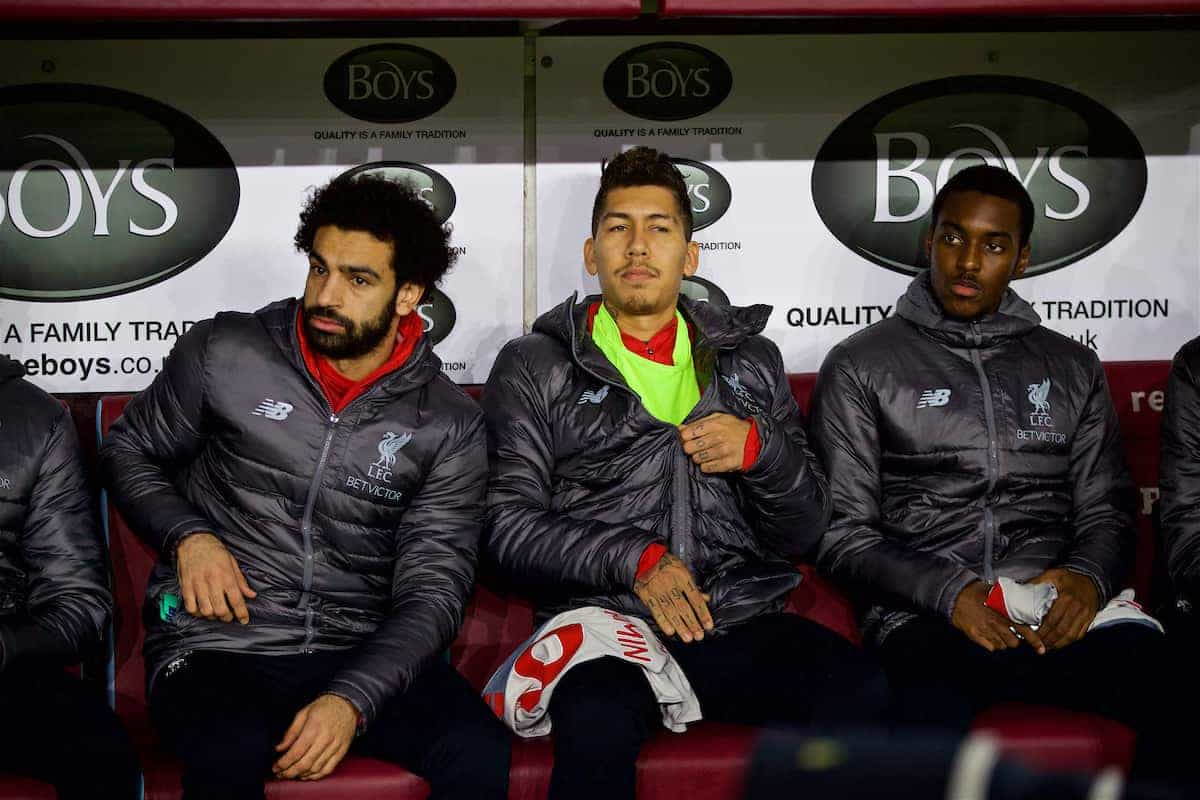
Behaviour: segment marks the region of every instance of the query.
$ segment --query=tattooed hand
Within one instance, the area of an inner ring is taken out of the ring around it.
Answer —
[[[651,612],[656,623],[666,636],[677,635],[684,643],[704,639],[704,632],[713,630],[713,620],[707,605],[708,596],[701,593],[687,567],[675,556],[667,552],[644,576],[635,582],[634,591]]]

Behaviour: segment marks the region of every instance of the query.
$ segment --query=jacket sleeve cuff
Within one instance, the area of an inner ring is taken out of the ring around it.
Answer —
[[[750,429],[745,442],[741,470],[744,472],[749,470],[754,464],[758,457],[761,447],[761,439],[758,432],[758,427],[755,420],[751,417],[750,421]]]
[[[1100,570],[1089,560],[1076,557],[1069,560],[1061,567],[1066,570],[1089,578],[1096,589],[1099,601],[1099,608],[1103,609],[1112,597],[1113,593],[1107,582],[1102,579]]]
[[[215,528],[205,520],[195,517],[180,522],[173,526],[162,538],[162,549],[159,557],[166,563],[173,564],[178,547],[184,538],[192,534],[204,532],[210,532],[215,534]]]
[[[666,545],[656,543],[652,544],[645,548],[639,560],[635,580],[639,580],[648,572],[660,561],[667,551]]]
[[[937,611],[948,620],[952,618],[957,599],[963,590],[969,585],[981,579],[977,574],[968,569],[964,569],[942,588],[936,606]]]
[[[356,686],[343,679],[335,679],[329,684],[324,693],[339,697],[350,703],[358,713],[359,719],[357,733],[361,734],[366,731],[375,718],[375,709],[374,705],[368,696]]]

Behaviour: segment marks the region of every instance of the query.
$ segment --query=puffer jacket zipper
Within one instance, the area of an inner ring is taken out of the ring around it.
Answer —
[[[690,568],[690,547],[693,531],[689,472],[691,468],[690,457],[679,447],[673,460],[671,484],[670,535],[668,544],[671,552]],[[603,377],[580,360],[577,347],[576,326],[572,315],[570,327],[570,354],[573,362],[584,372],[604,385],[615,387],[629,394],[640,404],[642,399],[625,383]],[[685,420],[689,420],[704,404],[709,392],[713,390],[717,379],[714,369],[714,379]],[[659,424],[674,429],[669,423],[656,420]],[[704,338],[701,333],[693,348]]]
[[[304,560],[301,595],[297,607],[305,610],[305,638],[300,652],[310,652],[316,631],[316,613],[312,604],[312,589],[315,557],[312,533],[312,518],[332,443],[341,417],[333,411],[326,397],[324,390],[308,370],[306,365],[300,364],[299,369],[322,402],[328,415],[326,423],[327,429],[318,462],[309,486],[301,522],[301,533],[304,550]],[[343,413],[376,393],[378,388],[378,381],[365,392],[352,400]],[[413,362],[413,355],[400,369],[402,371]]]
[[[326,465],[331,444],[340,418],[332,412],[329,416],[326,436],[308,492],[301,522],[301,531],[304,548],[304,561],[302,591],[298,607],[305,609],[305,639],[301,649],[308,653],[315,635],[314,613],[311,603],[311,594],[314,566],[314,555],[312,539],[312,517],[324,470]]]
[[[980,353],[982,338],[977,322],[972,322],[971,327],[972,336],[975,347],[969,349],[970,359],[976,370],[982,392],[988,439],[988,488],[984,503],[984,580],[990,584],[995,582],[993,559],[995,531],[994,507],[999,476],[999,449],[994,407],[990,383],[983,365]]]

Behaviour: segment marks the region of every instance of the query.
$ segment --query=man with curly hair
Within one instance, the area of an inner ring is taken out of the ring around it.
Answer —
[[[377,177],[337,178],[311,195],[294,241],[309,263],[303,298],[280,301],[252,314],[223,313],[194,327],[180,340],[154,383],[133,399],[104,444],[101,456],[114,499],[130,523],[161,555],[147,590],[145,651],[152,717],[163,740],[183,758],[185,798],[263,798],[265,777],[315,781],[330,775],[350,749],[407,767],[431,781],[434,798],[504,798],[510,750],[507,733],[442,654],[460,627],[473,579],[482,520],[486,471],[484,426],[478,406],[443,375],[415,309],[454,261],[448,233],[414,189]]]
[[[537,320],[531,334],[509,343],[498,357],[484,394],[492,475],[488,495],[488,553],[536,600],[541,618],[592,605],[652,622],[694,691],[705,719],[749,724],[870,721],[879,717],[888,695],[881,673],[840,636],[800,616],[782,612],[788,595],[801,579],[792,563],[813,548],[830,515],[826,479],[807,442],[804,426],[777,347],[761,334],[771,310],[769,306],[733,307],[692,301],[680,295],[681,281],[698,269],[698,245],[692,241],[692,211],[683,177],[667,155],[641,146],[613,158],[604,169],[583,254],[586,270],[599,279],[601,294],[578,302],[574,296]],[[607,655],[572,667],[559,679],[549,703],[556,759],[549,795],[556,800],[633,798],[638,754],[653,728],[658,706],[639,665]]]

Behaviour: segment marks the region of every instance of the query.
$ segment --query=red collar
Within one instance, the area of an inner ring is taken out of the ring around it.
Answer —
[[[302,355],[308,371],[321,387],[332,409],[338,413],[354,399],[362,394],[379,379],[403,366],[411,355],[423,333],[423,323],[417,314],[411,313],[401,318],[397,333],[396,343],[387,361],[362,380],[356,382],[338,372],[331,360],[312,351],[307,341],[303,323],[302,311],[298,310],[296,319],[297,333]]]

